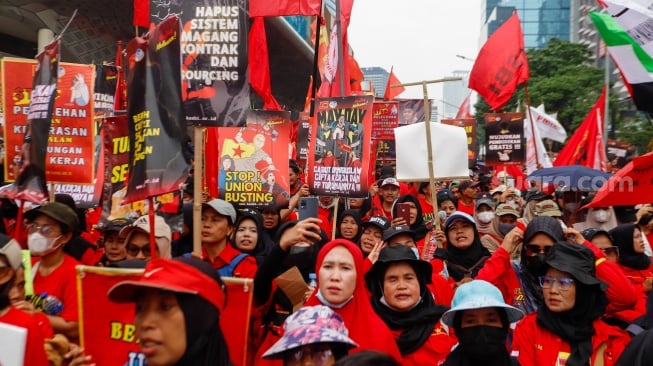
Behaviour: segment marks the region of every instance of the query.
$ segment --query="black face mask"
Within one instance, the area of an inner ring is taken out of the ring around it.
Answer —
[[[517,225],[513,224],[500,224],[502,223],[498,224],[499,230],[503,235],[507,235],[507,233],[511,231]]]
[[[537,277],[542,275],[546,266],[545,259],[545,254],[539,253],[532,256],[526,256],[525,258],[526,260],[524,264],[525,266],[532,275]]]
[[[484,325],[457,329],[456,334],[458,338],[461,349],[468,357],[478,360],[491,361],[488,357],[493,357],[507,351],[506,348],[507,329],[502,327],[488,326]]]

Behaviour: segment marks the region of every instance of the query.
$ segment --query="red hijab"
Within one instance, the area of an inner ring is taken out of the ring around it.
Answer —
[[[401,363],[401,356],[393,335],[388,327],[376,313],[371,305],[370,297],[365,283],[363,266],[364,260],[363,255],[359,247],[347,239],[336,239],[323,246],[318,254],[315,273],[318,274],[326,256],[335,246],[344,246],[353,256],[356,273],[356,283],[352,299],[341,308],[331,308],[342,317],[349,332],[349,337],[359,344],[359,347],[352,349],[349,354],[365,350],[372,350],[387,353]],[[320,284],[306,302],[304,306],[327,305],[321,303],[316,295]]]

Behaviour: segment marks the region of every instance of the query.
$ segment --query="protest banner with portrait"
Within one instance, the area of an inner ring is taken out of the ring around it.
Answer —
[[[347,97],[320,99],[316,102],[317,124],[311,128],[310,151],[308,163],[307,180],[312,192],[317,195],[357,197],[367,197],[369,181],[369,167],[371,159],[371,139],[373,100],[373,96],[353,96]]]
[[[130,146],[129,174],[125,198],[126,202],[138,201],[179,190],[189,175],[191,153],[187,146],[188,140],[181,100],[180,65],[179,17],[171,16],[147,33],[147,38],[134,38],[127,46],[128,71],[127,76],[128,100],[128,119]]]
[[[485,122],[486,150],[485,163],[490,166],[499,165],[516,165],[523,164],[525,160],[525,151],[523,142],[524,136],[524,129],[523,122],[525,117],[524,113],[490,113],[485,115]]]
[[[372,140],[376,148],[375,155],[376,159],[385,161],[390,160],[394,160],[396,157],[394,135],[394,128],[398,128],[399,118],[399,102],[394,101],[390,102],[374,102],[372,121]]]
[[[467,135],[468,155],[468,164],[470,168],[474,167],[477,163],[478,154],[477,121],[474,119],[442,119],[441,123],[460,127],[464,128]]]
[[[219,197],[239,207],[262,207],[273,205],[278,208],[288,207],[289,196],[288,163],[289,156],[290,112],[266,111],[249,111],[248,116],[248,122],[246,127],[228,127],[220,128],[218,136],[219,161],[218,178],[218,187]]]
[[[396,99],[399,103],[399,120],[398,122],[400,126],[409,125],[418,122],[426,121],[425,112],[424,99]],[[433,100],[429,100],[429,102],[432,106]]]
[[[150,1],[150,22],[156,24],[164,21],[169,14],[178,14],[181,19],[182,92],[183,106],[187,122],[194,125],[211,126],[245,126],[249,102],[250,86],[247,79],[248,67],[248,0],[186,0],[184,1]]]

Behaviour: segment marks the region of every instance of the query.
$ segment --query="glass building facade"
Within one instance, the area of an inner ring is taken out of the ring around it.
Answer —
[[[513,10],[517,9],[522,25],[526,48],[543,48],[551,38],[570,40],[570,0],[485,0],[482,4],[482,34],[486,38],[480,40],[481,44],[506,20],[512,15]]]

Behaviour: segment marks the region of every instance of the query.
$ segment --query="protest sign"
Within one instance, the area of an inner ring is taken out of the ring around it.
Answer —
[[[399,102],[375,102],[373,107],[372,128],[372,139],[376,148],[375,154],[376,159],[387,160],[394,160],[396,155],[395,151],[394,128],[398,128],[399,116]]]
[[[309,151],[310,129],[311,125],[309,113],[307,112],[299,112],[299,120],[297,133],[296,150],[297,154],[295,158],[301,166],[305,166],[308,159]]]
[[[399,122],[398,122],[400,126],[413,124],[413,123],[425,121],[426,119],[425,112],[424,99],[398,99],[399,103]],[[428,102],[432,104],[432,99]]]
[[[470,168],[475,166],[477,162],[478,152],[477,127],[477,123],[475,119],[442,119],[441,123],[460,127],[464,128],[467,136],[468,156],[468,164]]]
[[[289,198],[288,161],[289,157],[290,113],[273,111],[249,111],[248,116],[248,123],[246,127],[228,127],[220,128],[218,136],[218,144],[220,155],[218,178],[219,197],[240,207],[264,207],[272,204],[279,208],[287,207]]]
[[[316,103],[317,124],[312,127],[310,143],[307,178],[309,186],[314,194],[321,195],[356,197],[367,197],[368,191],[368,174],[370,161],[373,96],[353,96],[349,97],[318,99]]]
[[[96,116],[104,116],[113,114],[114,108],[116,90],[118,79],[118,66],[103,64],[96,66],[96,72],[94,94],[94,108]]]
[[[231,360],[235,366],[245,366],[247,357],[249,332],[253,300],[253,279],[248,279],[225,277],[221,277],[226,286],[227,299],[227,303],[224,309],[220,315],[220,324],[225,336]],[[256,350],[251,351],[256,353]]]
[[[524,113],[492,113],[490,114],[485,114],[485,120],[486,152],[485,161],[486,165],[516,165],[523,164],[525,160],[525,154],[523,146],[524,130],[523,122],[524,120]]]

